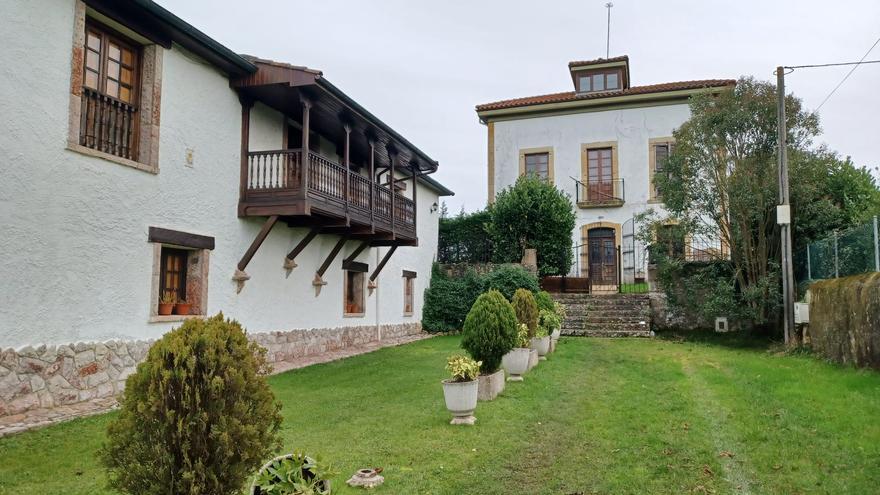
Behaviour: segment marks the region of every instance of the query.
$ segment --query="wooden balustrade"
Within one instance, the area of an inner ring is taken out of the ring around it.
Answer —
[[[393,223],[394,229],[415,235],[415,207],[413,201],[396,192],[392,203],[392,191],[386,186],[376,183],[369,178],[354,172],[347,172],[345,168],[324,157],[314,153],[309,153],[308,182],[308,196],[328,199],[337,204],[341,203],[342,213],[360,214],[366,217],[370,217],[372,201],[372,216],[377,226],[391,229]],[[261,195],[286,192],[296,194],[303,193],[303,164],[302,149],[249,152],[245,194],[251,193]],[[348,192],[345,186],[346,176],[349,181]]]
[[[83,87],[81,101],[81,115],[79,144],[100,151],[128,159],[136,159],[137,127],[137,107],[106,95],[87,87]]]

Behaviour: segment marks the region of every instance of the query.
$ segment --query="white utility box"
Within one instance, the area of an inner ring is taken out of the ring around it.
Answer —
[[[795,324],[809,324],[809,303],[795,302],[794,305],[794,316]]]
[[[729,327],[727,317],[716,317],[715,322],[715,331],[720,333],[729,332]]]

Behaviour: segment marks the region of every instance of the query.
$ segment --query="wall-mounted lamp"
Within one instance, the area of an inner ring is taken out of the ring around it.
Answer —
[[[434,202],[431,207],[430,212],[433,213],[437,212],[439,208],[438,204],[435,202]]]

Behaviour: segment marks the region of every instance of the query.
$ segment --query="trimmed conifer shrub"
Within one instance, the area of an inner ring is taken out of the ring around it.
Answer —
[[[524,324],[528,327],[529,337],[534,337],[538,323],[539,310],[533,293],[529,290],[520,288],[516,290],[511,301],[518,321],[519,323]]]
[[[483,278],[472,270],[468,270],[463,276],[456,278],[450,278],[435,264],[432,270],[430,286],[425,290],[422,320],[423,328],[428,332],[457,332],[462,330],[464,320],[468,312],[477,298],[483,291]]]
[[[280,404],[276,403],[265,377],[268,371],[264,349],[255,343],[249,342],[240,324],[219,314],[208,319],[189,319],[178,328],[166,334],[151,347],[146,359],[128,379],[120,414],[108,427],[108,440],[101,450],[101,460],[108,470],[111,487],[128,494],[240,495],[243,485],[281,444],[277,432],[281,423]]]
[[[518,324],[513,307],[503,295],[498,290],[491,290],[478,297],[466,318],[464,324],[461,345],[475,360],[482,362],[481,371],[485,374],[493,373],[498,370],[503,356],[515,346],[518,332]]]
[[[548,292],[542,290],[535,293],[535,300],[539,310],[556,311],[555,303],[556,304],[552,297]]]

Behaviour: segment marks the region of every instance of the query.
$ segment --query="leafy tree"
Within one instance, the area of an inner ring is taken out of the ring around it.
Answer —
[[[489,229],[494,245],[494,258],[496,262],[505,263],[520,262],[526,249],[532,248],[537,250],[537,262],[540,275],[560,275],[568,272],[572,262],[572,232],[575,227],[575,214],[570,197],[547,182],[531,176],[523,176],[512,186],[505,189],[498,194],[494,203],[489,209],[491,220]]]
[[[488,210],[484,210],[468,214],[463,211],[454,218],[441,218],[439,222],[438,261],[442,263],[481,263],[490,261],[492,256],[492,243],[488,233],[488,225],[491,220]]]
[[[477,297],[484,291],[485,279],[472,270],[468,270],[463,276],[456,278],[448,277],[436,263],[433,268],[430,286],[426,289],[423,310],[422,324],[424,329],[429,332],[456,332],[462,329],[465,318]]]
[[[101,459],[109,471],[111,487],[128,494],[215,495],[239,495],[243,484],[281,444],[277,432],[281,423],[280,404],[276,403],[265,377],[268,370],[263,347],[249,341],[240,325],[219,315],[206,319],[191,319],[165,335],[152,346],[146,359],[127,380],[121,411],[108,427],[108,440],[101,453]]]
[[[512,349],[516,343],[518,331],[518,324],[513,307],[503,295],[496,290],[491,290],[479,296],[465,319],[461,345],[475,360],[482,362],[481,370],[485,375],[497,371],[501,363],[502,357]]]
[[[539,286],[537,278],[519,265],[501,265],[485,276],[484,283],[485,290],[494,289],[500,291],[505,298],[511,300],[518,289],[525,289],[533,293],[539,291]]]

